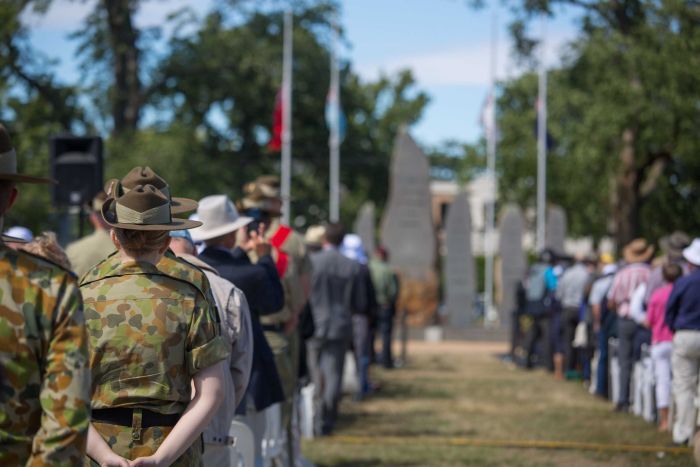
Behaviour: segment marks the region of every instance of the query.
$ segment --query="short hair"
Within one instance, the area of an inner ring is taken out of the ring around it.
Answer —
[[[346,233],[343,224],[339,223],[329,223],[325,229],[324,237],[327,242],[333,245],[338,246],[342,245],[344,237]]]
[[[65,252],[58,243],[55,232],[43,232],[42,234],[34,238],[31,242],[21,245],[19,249],[47,259],[50,261],[59,265],[66,269],[71,270],[72,268],[70,261]]]
[[[159,250],[169,238],[169,232],[160,230],[156,231],[136,230],[117,228],[113,228],[118,241],[121,248],[131,255],[141,255],[150,253]]]
[[[662,266],[662,273],[664,280],[670,283],[674,282],[681,276],[683,272],[681,266],[675,263],[667,263]]]

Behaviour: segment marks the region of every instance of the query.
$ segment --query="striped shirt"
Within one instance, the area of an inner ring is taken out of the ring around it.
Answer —
[[[614,277],[613,283],[608,293],[608,299],[614,302],[619,317],[628,317],[630,313],[630,300],[637,287],[641,284],[646,284],[650,276],[650,269],[648,265],[644,263],[632,263],[621,269]]]

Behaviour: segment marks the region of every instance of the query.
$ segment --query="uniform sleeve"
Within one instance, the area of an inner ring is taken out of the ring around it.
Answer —
[[[234,289],[232,295],[232,299],[238,308],[237,338],[233,344],[230,365],[230,370],[234,384],[236,403],[237,407],[244,395],[248,384],[252,367],[253,348],[252,331],[252,326],[248,304],[245,295],[240,290]]]
[[[209,300],[198,294],[195,303],[195,307],[187,336],[186,349],[186,357],[189,374],[193,375],[201,370],[209,367],[227,358],[230,351],[227,346],[225,338],[221,335],[220,324],[213,299]]]
[[[90,392],[91,383],[88,365],[88,342],[83,313],[83,305],[81,296],[75,280],[65,273],[59,289],[52,319],[44,324],[51,329],[45,356],[40,401],[42,411],[40,428],[33,440],[32,456],[26,465],[39,466],[70,466],[81,465],[85,454],[87,431],[89,424]]]

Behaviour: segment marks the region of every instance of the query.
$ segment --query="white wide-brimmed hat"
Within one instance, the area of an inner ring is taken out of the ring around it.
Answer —
[[[690,263],[697,266],[700,266],[700,238],[695,238],[690,245],[683,250],[683,257]]]
[[[204,224],[201,227],[191,230],[192,239],[196,242],[210,240],[227,234],[237,230],[245,226],[254,220],[250,217],[240,216],[236,208],[230,199],[225,195],[211,195],[200,200],[197,210],[198,219]]]

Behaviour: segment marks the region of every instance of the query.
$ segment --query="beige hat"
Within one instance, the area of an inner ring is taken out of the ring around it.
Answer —
[[[200,200],[197,210],[197,215],[203,225],[191,232],[193,240],[196,242],[210,240],[227,234],[242,228],[254,220],[250,217],[240,216],[236,208],[228,196],[222,194],[208,196]]]
[[[139,185],[117,198],[110,197],[103,204],[101,210],[103,218],[108,225],[118,228],[132,230],[161,231],[190,229],[201,226],[201,222],[184,219],[172,218],[170,199],[152,185]]]
[[[17,173],[17,155],[12,143],[8,132],[4,125],[0,124],[0,180],[2,180],[25,183],[44,184],[57,183],[52,179],[20,174]]]
[[[659,241],[659,245],[661,249],[671,261],[677,261],[683,258],[683,251],[691,242],[690,237],[685,233],[681,231],[675,231],[668,236],[662,237]]]
[[[315,225],[309,227],[306,231],[304,239],[305,243],[309,245],[322,245],[323,239],[325,232],[325,227],[321,225]]]
[[[649,261],[653,255],[654,251],[654,246],[647,243],[647,241],[641,238],[633,240],[627,245],[625,247],[623,251],[623,256],[626,263],[637,263]]]
[[[266,175],[258,177],[254,182],[246,184],[243,189],[245,196],[241,202],[242,209],[259,209],[274,215],[280,215],[278,202],[281,198],[280,191],[280,182],[278,177],[273,175]]]

